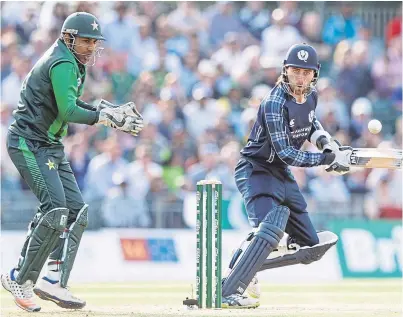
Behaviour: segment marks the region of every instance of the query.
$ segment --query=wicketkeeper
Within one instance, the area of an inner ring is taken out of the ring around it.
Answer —
[[[86,67],[94,65],[102,50],[101,44],[104,39],[98,19],[89,13],[77,12],[69,16],[63,24],[60,37],[47,51],[27,75],[22,85],[18,107],[13,114],[15,119],[8,131],[7,143],[8,153],[21,175],[40,202],[36,215],[29,225],[28,233],[17,265],[8,273],[2,274],[1,281],[4,288],[12,294],[18,307],[30,312],[39,311],[40,307],[35,303],[33,293],[46,300],[50,300],[64,308],[79,309],[85,306],[85,301],[73,296],[67,288],[69,278],[83,233],[87,225],[87,216],[88,206],[84,201],[69,163],[65,157],[62,139],[66,134],[68,122],[91,125],[100,124],[137,136],[143,126],[143,121],[133,102],[117,107],[103,100],[96,108],[79,99],[82,94],[86,76]],[[46,275],[38,281],[41,270],[48,258]]]
[[[242,247],[236,251],[229,266],[231,270],[223,283],[223,307],[251,308],[259,306],[259,299],[243,295],[248,286],[258,298],[256,273],[261,270],[301,263],[306,264],[319,260],[328,249],[337,242],[337,236],[330,231],[317,233],[312,224],[306,209],[307,205],[288,166],[307,167],[326,165],[328,172],[343,174],[349,171],[349,157],[352,151],[351,147],[343,147],[324,130],[315,116],[318,96],[315,86],[319,76],[320,66],[315,48],[305,44],[291,46],[284,60],[282,74],[277,84],[261,103],[256,119],[246,145],[241,151],[241,157],[235,169],[235,179],[238,188],[243,197],[249,220],[254,230],[246,239],[248,245],[243,251]],[[314,153],[300,150],[307,139],[323,153]],[[289,235],[284,247],[280,247],[279,243],[285,232]]]

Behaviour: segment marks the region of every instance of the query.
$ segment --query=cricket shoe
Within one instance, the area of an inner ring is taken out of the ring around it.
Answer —
[[[34,299],[33,286],[33,282],[29,280],[24,283],[25,284],[19,285],[15,280],[14,275],[15,269],[12,269],[10,273],[6,273],[1,275],[1,283],[4,289],[11,293],[13,295],[15,304],[22,309],[29,312],[39,312],[42,308],[36,304]]]
[[[257,299],[259,300],[261,295],[261,290],[260,285],[256,276],[257,275],[255,275],[245,291],[248,296],[252,298]]]
[[[222,308],[231,309],[252,309],[256,308],[260,306],[260,303],[258,299],[249,297],[244,295],[237,294],[233,294],[222,298]]]
[[[72,295],[68,288],[61,287],[60,282],[54,282],[45,277],[43,277],[37,284],[33,290],[36,295],[42,299],[51,301],[55,303],[60,307],[67,309],[82,309],[86,304],[86,302]]]

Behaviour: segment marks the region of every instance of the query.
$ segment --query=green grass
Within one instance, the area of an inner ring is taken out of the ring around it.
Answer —
[[[261,306],[254,310],[185,310],[181,304],[183,299],[191,295],[191,284],[177,283],[111,283],[89,284],[73,284],[71,288],[74,294],[87,300],[87,305],[83,311],[66,311],[49,302],[38,300],[43,309],[38,315],[52,317],[59,316],[63,317],[72,316],[76,317],[119,316],[143,317],[148,316],[196,316],[200,317],[215,316],[239,316],[258,317],[262,316],[277,317],[369,317],[375,316],[384,317],[401,316],[402,298],[402,281],[398,279],[380,280],[345,280],[341,282],[322,284],[262,284]],[[28,316],[28,313],[22,311],[14,305],[10,294],[3,290],[0,292],[1,298],[1,316]]]

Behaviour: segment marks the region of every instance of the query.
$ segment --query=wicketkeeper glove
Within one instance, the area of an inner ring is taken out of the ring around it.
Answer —
[[[136,108],[135,104],[131,102],[121,105],[115,105],[107,101],[102,99],[98,105],[97,108],[100,112],[98,123],[110,127],[114,128],[133,135],[137,136],[144,126],[143,122],[143,118]]]

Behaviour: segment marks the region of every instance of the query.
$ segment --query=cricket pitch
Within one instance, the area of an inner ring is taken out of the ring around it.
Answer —
[[[183,299],[191,296],[191,285],[181,283],[138,283],[72,284],[71,289],[76,296],[87,300],[87,306],[82,310],[65,310],[50,302],[43,301],[37,298],[37,302],[42,306],[42,310],[37,315],[51,317],[70,317],[123,316],[138,317],[189,316],[206,317],[210,316],[287,317],[370,317],[374,316],[381,317],[402,316],[402,284],[400,279],[344,280],[339,282],[314,284],[276,284],[262,283],[261,305],[258,309],[244,310],[237,309],[207,310],[187,310],[181,305]],[[20,310],[14,303],[10,294],[2,289],[1,294],[1,316],[29,316],[27,312]]]

